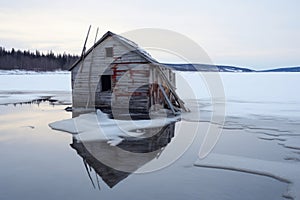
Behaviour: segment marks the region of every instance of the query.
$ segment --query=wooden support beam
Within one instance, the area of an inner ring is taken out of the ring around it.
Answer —
[[[174,90],[174,86],[172,86],[162,70],[159,65],[156,65],[160,73],[159,74],[161,77],[165,82],[168,86],[171,92],[174,96],[176,101],[177,101],[180,106],[180,108],[182,108],[185,112],[189,112],[189,111],[184,105],[184,103],[179,97]]]
[[[165,98],[166,101],[174,115],[178,115],[177,114],[174,108],[172,103],[171,102],[168,98],[167,94],[166,94],[164,89],[161,85],[160,83],[159,86],[159,87],[162,93]]]

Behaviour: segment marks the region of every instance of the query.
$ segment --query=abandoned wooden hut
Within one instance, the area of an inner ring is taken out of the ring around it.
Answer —
[[[76,61],[70,69],[72,73],[72,90],[73,110],[89,110],[98,108],[108,113],[129,114],[138,113],[136,114],[147,113],[164,108],[168,110],[175,115],[182,111],[186,111],[183,101],[179,98],[175,91],[175,75],[170,68],[158,62],[136,44],[133,42],[119,35],[109,32],[105,33],[78,61]]]

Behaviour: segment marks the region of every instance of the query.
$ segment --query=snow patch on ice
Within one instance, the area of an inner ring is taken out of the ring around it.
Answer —
[[[171,123],[178,121],[181,117],[165,118],[157,118],[149,120],[121,120],[111,119],[104,113],[97,109],[97,113],[93,113],[83,114],[75,118],[54,122],[48,125],[53,129],[58,130],[66,132],[73,134],[78,140],[83,141],[95,141],[99,140],[106,141],[113,146],[118,145],[123,139],[123,137],[143,137],[144,132],[135,131],[133,130],[141,129],[162,127]]]
[[[285,197],[292,198],[299,200],[300,198],[300,175],[299,177],[300,171],[300,165],[297,163],[287,163],[272,161],[262,160],[251,158],[241,157],[228,155],[216,154],[211,154],[202,160],[198,159],[194,165],[199,167],[214,168],[244,172],[249,173],[271,177],[284,182],[289,183],[289,186],[286,193],[284,195]]]

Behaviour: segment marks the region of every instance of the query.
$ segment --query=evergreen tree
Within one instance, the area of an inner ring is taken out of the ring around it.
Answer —
[[[36,49],[34,53],[28,50],[20,51],[22,50],[16,50],[12,47],[11,51],[7,50],[3,47],[0,47],[0,69],[8,70],[17,69],[26,70],[45,71],[66,70],[70,68],[73,63],[79,58],[78,56],[64,53],[55,55],[51,49],[47,54],[41,53]]]

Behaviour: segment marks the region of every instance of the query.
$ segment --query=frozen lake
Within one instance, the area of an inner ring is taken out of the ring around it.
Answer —
[[[204,75],[187,72],[177,74],[177,86],[179,95],[191,105],[200,105],[199,118],[192,114],[183,116],[183,120],[175,123],[173,128],[162,132],[163,138],[169,137],[167,142],[163,142],[157,147],[158,151],[139,162],[140,157],[129,156],[124,160],[117,160],[121,157],[111,153],[117,148],[109,145],[104,141],[85,144],[85,148],[98,146],[108,161],[116,160],[122,164],[133,163],[129,172],[121,173],[93,160],[74,138],[69,134],[51,129],[48,125],[53,122],[71,118],[71,113],[63,110],[70,102],[70,75],[62,73],[50,74],[4,74],[0,75],[0,155],[2,159],[0,177],[0,199],[90,199],[94,198],[105,199],[270,199],[285,199],[285,197],[300,199],[299,192],[300,144],[300,96],[298,95],[300,78],[300,73],[223,73],[218,77],[224,87],[225,100],[224,104],[219,102],[222,97],[215,96],[207,89]],[[208,129],[212,124],[211,119],[213,107],[225,105],[224,126],[218,124],[216,128],[221,130],[221,136],[210,154],[203,160],[199,160],[199,150]],[[125,141],[118,146],[136,153],[144,151],[137,141]],[[157,170],[145,173],[151,167],[163,163],[175,154],[181,146],[186,147],[174,161]],[[48,101],[31,104],[19,104],[41,98],[60,100],[52,105]],[[198,129],[195,139],[191,135],[196,125]],[[193,89],[193,96],[188,92],[186,83]],[[192,141],[185,141],[185,137],[191,137]]]

